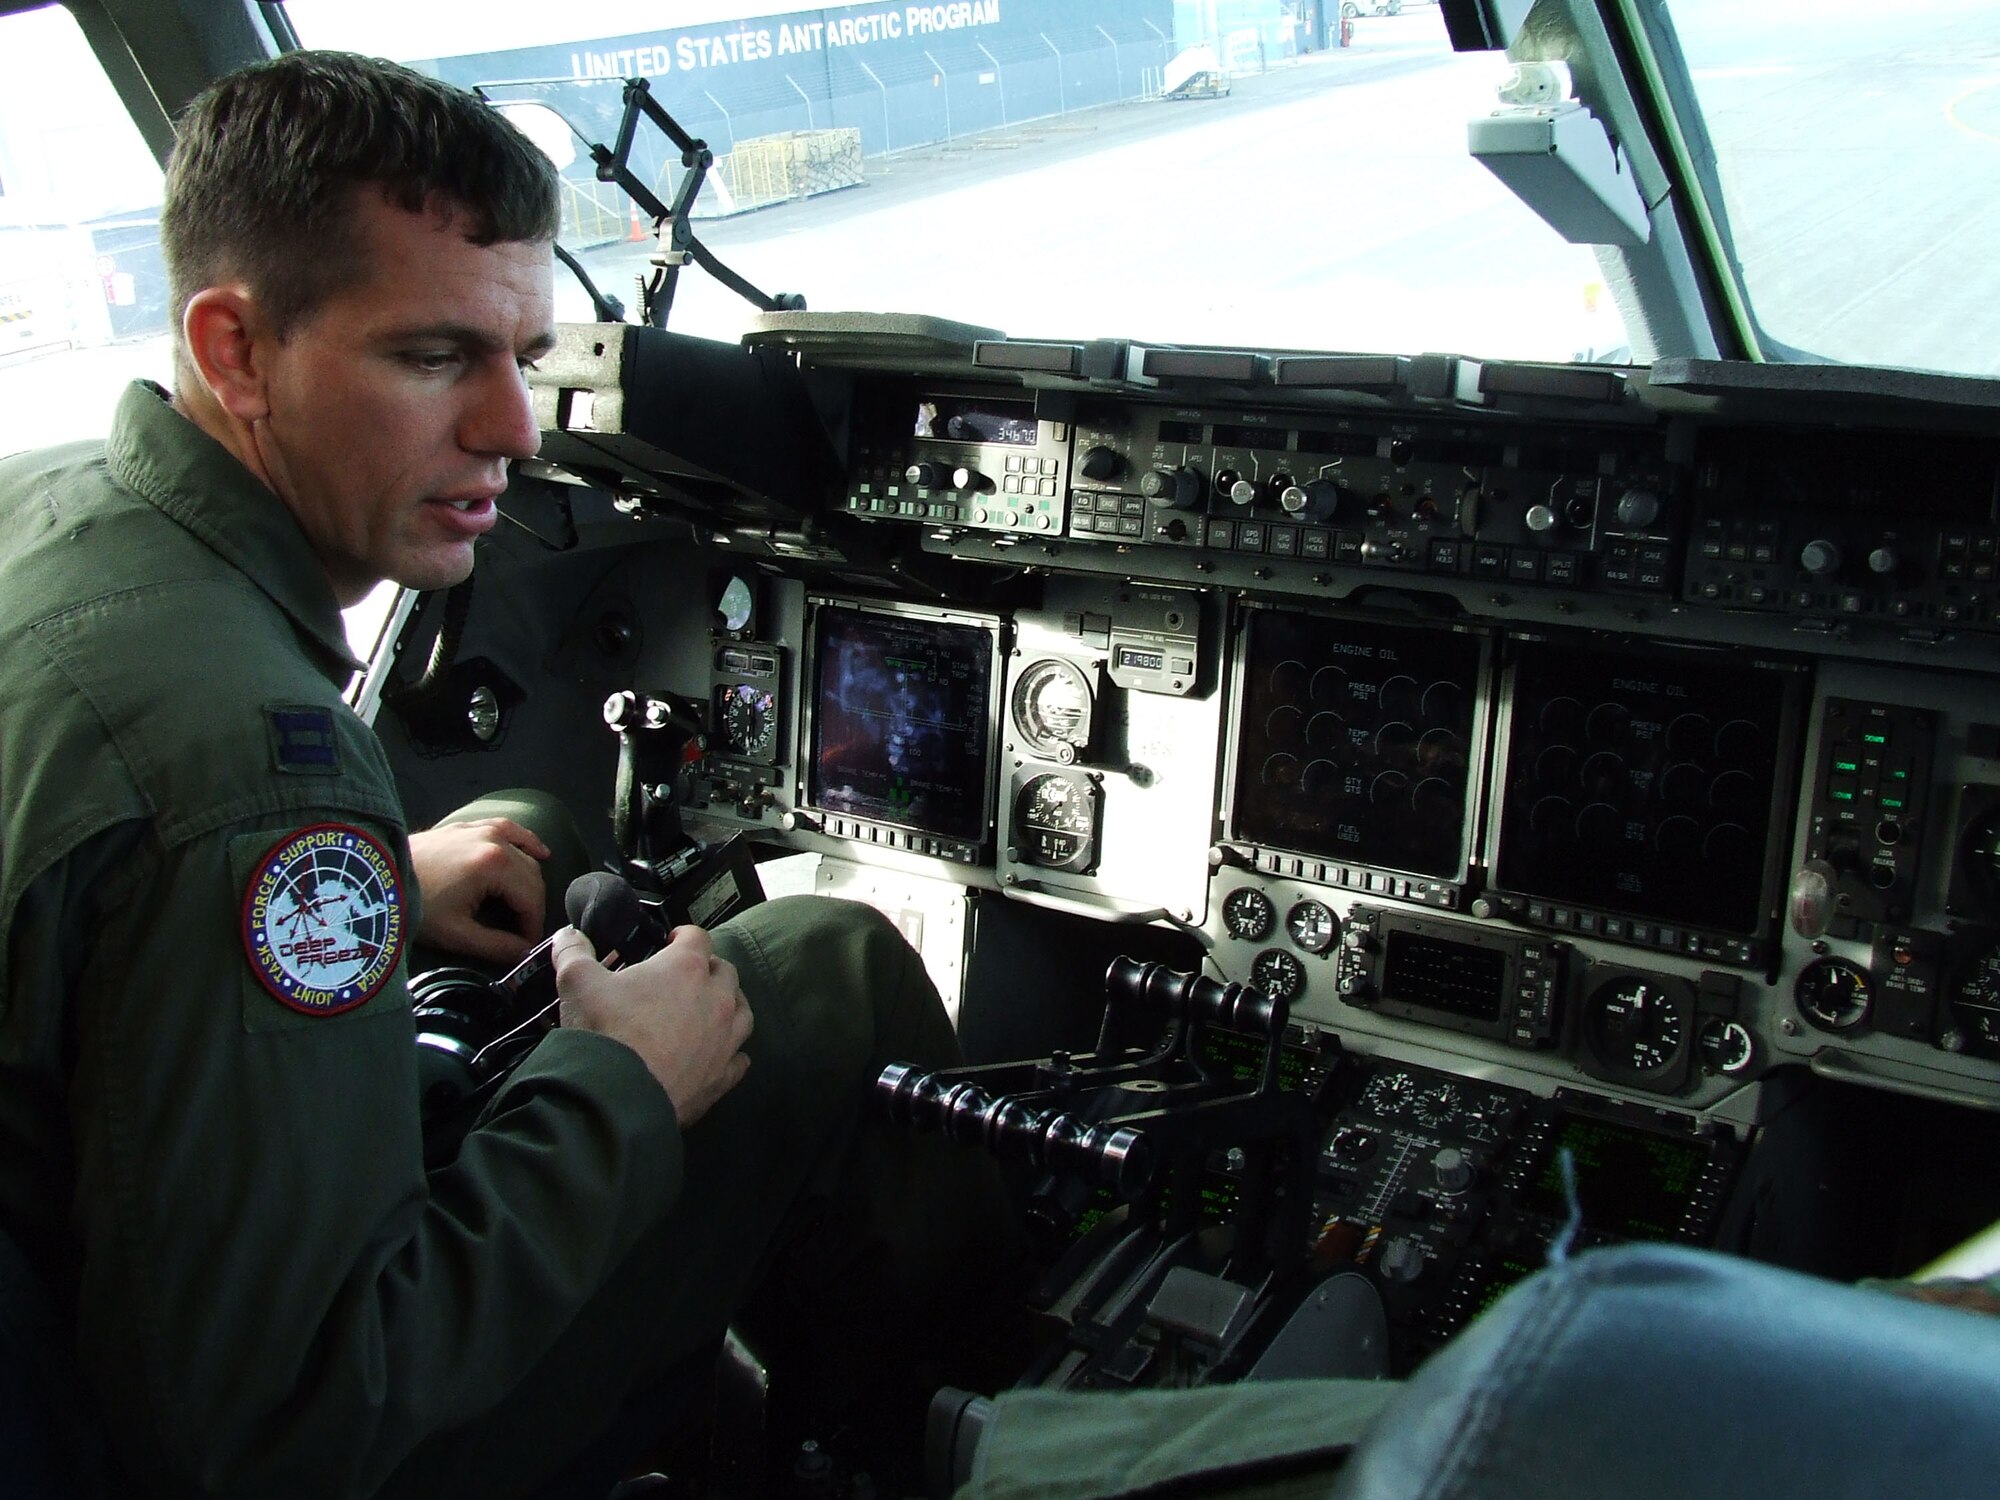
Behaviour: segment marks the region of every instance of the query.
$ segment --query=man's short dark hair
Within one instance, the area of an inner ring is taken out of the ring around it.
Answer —
[[[370,186],[409,212],[453,210],[465,216],[469,240],[479,245],[554,238],[559,221],[556,171],[550,160],[504,118],[468,92],[390,62],[334,52],[296,52],[238,70],[208,87],[184,112],[167,173],[161,233],[176,331],[191,297],[206,287],[237,278],[250,285],[281,335],[367,270],[353,228],[353,195]]]

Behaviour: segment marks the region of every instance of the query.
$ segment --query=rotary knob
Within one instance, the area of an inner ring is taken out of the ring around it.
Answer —
[[[1143,495],[1161,505],[1177,509],[1191,508],[1199,504],[1201,497],[1201,480],[1190,468],[1153,469],[1141,477],[1139,487]]]
[[[1867,566],[1872,573],[1885,576],[1897,573],[1901,565],[1900,556],[1894,547],[1884,544],[1871,550],[1867,558]]]
[[[918,488],[940,488],[946,483],[949,472],[940,464],[926,461],[912,464],[905,470],[904,477],[907,483]]]
[[[1622,528],[1641,529],[1651,526],[1658,518],[1661,508],[1660,498],[1655,492],[1643,489],[1634,489],[1625,492],[1616,503],[1614,514]]]
[[[1446,1193],[1460,1193],[1472,1184],[1474,1169],[1462,1150],[1452,1147],[1445,1147],[1436,1152],[1432,1158],[1431,1164],[1439,1188]]]
[[[993,481],[982,473],[969,467],[962,466],[953,470],[951,480],[953,487],[961,491],[972,493],[982,493],[991,492],[994,488]]]
[[[1536,504],[1528,509],[1525,516],[1525,524],[1529,531],[1538,534],[1546,533],[1555,529],[1559,519],[1554,509],[1546,504]]]
[[[1379,1272],[1385,1280],[1398,1283],[1407,1283],[1413,1281],[1424,1272],[1426,1261],[1421,1244],[1409,1237],[1398,1236],[1389,1240],[1382,1248],[1377,1263]]]
[[[1123,468],[1123,459],[1114,449],[1101,445],[1095,445],[1087,449],[1079,461],[1079,470],[1083,477],[1096,481],[1107,481],[1115,477]]]
[[[1293,485],[1282,490],[1279,498],[1281,507],[1303,523],[1313,524],[1332,520],[1340,509],[1345,493],[1337,482],[1328,478],[1315,478],[1303,486]]]
[[[1841,566],[1842,558],[1838,545],[1831,540],[1817,538],[1808,541],[1801,550],[1798,564],[1807,574],[1817,577],[1827,577],[1836,573]]]
[[[1233,504],[1243,508],[1254,504],[1257,496],[1257,486],[1233,469],[1224,469],[1217,473],[1215,480],[1215,488],[1218,494]]]

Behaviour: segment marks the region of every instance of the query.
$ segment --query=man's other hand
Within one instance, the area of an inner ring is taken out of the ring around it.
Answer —
[[[550,849],[530,831],[510,819],[495,817],[448,824],[410,835],[412,861],[422,900],[422,921],[416,937],[424,945],[487,962],[512,965],[542,937],[546,892],[540,861],[549,858]],[[491,925],[492,914],[505,914],[512,927]],[[482,907],[490,917],[481,921]]]
[[[605,1034],[635,1049],[669,1096],[682,1129],[690,1127],[746,1075],[750,1061],[742,1050],[753,1030],[752,1014],[733,965],[716,956],[709,934],[697,926],[680,926],[671,932],[667,946],[641,963],[613,971],[598,964],[589,938],[571,926],[558,931],[552,945],[562,1024]]]

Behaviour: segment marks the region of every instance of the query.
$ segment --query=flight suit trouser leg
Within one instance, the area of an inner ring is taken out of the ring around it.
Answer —
[[[1391,1380],[1322,1379],[1255,1382],[1185,1391],[1123,1392],[1010,1392],[1002,1395],[956,1500],[1106,1500],[1156,1489],[1246,1500],[1322,1500],[1332,1494],[1340,1465],[1403,1386]]]
[[[756,906],[714,931],[717,952],[736,966],[756,1019],[747,1077],[687,1132],[683,1193],[509,1398],[481,1420],[425,1443],[400,1470],[385,1494],[502,1496],[531,1492],[596,1436],[624,1392],[714,1344],[733,1315],[779,1260],[781,1276],[803,1276],[825,1315],[858,1320],[896,1310],[906,1317],[954,1287],[991,1286],[1020,1256],[1020,1233],[993,1163],[985,1154],[892,1128],[872,1112],[872,1080],[892,1060],[939,1068],[959,1060],[955,1035],[920,960],[885,918],[867,906],[826,897],[797,896]],[[806,1254],[773,1252],[807,1226]]]

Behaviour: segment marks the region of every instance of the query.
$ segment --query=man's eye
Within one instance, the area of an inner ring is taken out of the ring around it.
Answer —
[[[448,370],[458,362],[458,356],[455,351],[440,350],[407,351],[403,356],[406,363],[417,370],[427,373],[438,373]]]
[[[519,370],[524,375],[539,368],[536,358],[517,357],[516,363]]]

